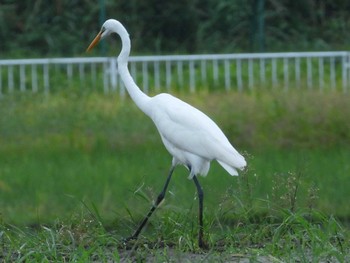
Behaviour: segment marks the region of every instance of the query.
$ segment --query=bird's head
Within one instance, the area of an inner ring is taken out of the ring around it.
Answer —
[[[107,19],[102,26],[100,31],[93,40],[90,44],[86,51],[88,52],[89,51],[97,45],[100,40],[108,36],[112,33],[115,32],[116,29],[120,23],[114,19]]]

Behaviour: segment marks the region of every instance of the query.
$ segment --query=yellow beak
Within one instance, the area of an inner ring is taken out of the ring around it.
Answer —
[[[89,52],[93,47],[97,45],[101,38],[102,32],[103,31],[100,31],[93,40],[90,44],[88,48],[87,47],[86,52]]]

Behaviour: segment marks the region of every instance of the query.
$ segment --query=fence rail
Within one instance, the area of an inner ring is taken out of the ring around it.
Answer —
[[[234,89],[240,91],[258,89],[262,87],[290,89],[294,88],[321,89],[342,89],[345,93],[349,87],[350,52],[342,51],[338,52],[300,52],[278,53],[228,54],[188,55],[144,56],[134,56],[129,58],[129,66],[131,73],[135,80],[146,93],[174,89],[187,89],[191,92],[205,88],[210,89],[223,88],[227,90]],[[0,95],[13,92],[16,90],[38,92],[43,91],[47,93],[53,90],[58,90],[68,86],[88,87],[92,88],[97,87],[103,82],[103,92],[119,92],[121,96],[125,96],[125,89],[118,74],[116,57],[87,57],[85,58],[61,58],[0,60]]]

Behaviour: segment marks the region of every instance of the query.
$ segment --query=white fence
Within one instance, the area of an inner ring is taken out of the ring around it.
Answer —
[[[210,89],[223,88],[227,90],[234,89],[239,91],[269,88],[298,89],[302,88],[313,89],[340,89],[347,92],[349,84],[350,52],[308,52],[274,53],[234,54],[147,56],[138,56],[130,57],[129,68],[138,85],[146,92],[157,92],[174,89],[187,89],[191,92],[205,88]],[[24,92],[39,92],[43,91],[47,93],[53,90],[59,90],[68,87],[93,88],[103,86],[104,93],[113,92],[119,92],[121,96],[125,96],[125,89],[117,72],[117,64],[116,57],[89,57],[84,58],[19,59],[7,60],[0,60],[0,95],[13,92],[17,90]]]

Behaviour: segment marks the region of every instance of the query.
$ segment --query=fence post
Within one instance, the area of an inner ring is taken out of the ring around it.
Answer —
[[[117,67],[116,59],[114,58],[110,58],[109,63],[110,61],[109,66],[110,81],[112,88],[112,90],[115,91],[117,87],[117,77],[116,73]]]
[[[265,59],[260,59],[260,81],[263,86],[265,86],[266,79],[265,66]]]
[[[310,90],[312,87],[312,62],[310,57],[308,57],[307,60],[307,85]]]
[[[50,89],[49,76],[49,62],[48,62],[43,65],[43,72],[44,90],[46,95],[48,94]]]
[[[191,61],[189,63],[189,70],[190,86],[190,92],[193,93],[195,92],[195,76],[194,67],[194,63],[195,62]]]
[[[26,82],[25,67],[26,66],[22,64],[21,66],[20,64],[20,91],[23,92],[26,90],[25,84]]]
[[[215,59],[213,61],[213,74],[214,86],[217,87],[218,85],[218,76],[219,78],[218,70],[219,72],[218,67],[218,61],[219,60]]]
[[[283,68],[284,84],[284,89],[287,90],[288,90],[289,84],[289,62],[288,58],[284,58],[283,61]]]
[[[148,76],[148,62],[145,62],[145,60],[142,64],[142,75],[143,87],[143,91],[147,94],[149,90],[148,83],[149,85]]]
[[[108,66],[107,62],[104,62],[103,65],[103,84],[104,94],[107,94],[109,90],[108,77]]]
[[[0,99],[2,96],[2,68],[0,65]]]
[[[157,62],[154,62],[154,73],[155,85],[155,89],[158,93],[160,90],[160,80],[159,65],[159,61],[155,61]]]
[[[224,67],[225,71],[224,69],[225,83],[225,90],[227,91],[229,90],[231,85],[230,76],[231,76],[230,73],[230,65],[229,60],[226,59],[224,63]]]
[[[324,85],[324,62],[322,57],[320,57],[318,61],[319,63],[319,88],[322,92]]]
[[[336,79],[335,75],[336,77],[335,70],[335,58],[332,56],[330,59],[330,76],[331,88],[332,90],[336,89]]]
[[[170,90],[171,80],[171,63],[170,61],[166,61],[166,87],[168,91]]]
[[[296,88],[300,88],[300,59],[299,57],[295,57],[295,76]]]
[[[347,52],[342,58],[342,87],[344,94],[347,90],[348,80],[348,73],[347,75],[349,68],[349,62],[350,52]]]
[[[207,84],[207,73],[206,60],[201,60],[201,80],[202,85]]]
[[[238,91],[240,91],[240,93],[243,89],[242,76],[241,59],[237,59],[239,60],[236,60],[236,74]]]
[[[12,93],[14,90],[14,82],[13,71],[13,67],[11,64],[8,68],[8,88],[10,93]]]
[[[178,62],[177,60],[177,71],[178,79],[178,83],[180,87],[183,87],[183,62],[179,60]]]
[[[252,90],[254,86],[254,71],[252,58],[249,58],[248,61],[248,85],[250,90]]]
[[[272,62],[271,60],[272,66],[271,74],[272,82],[272,87],[275,88],[276,88],[278,84],[277,79],[277,63],[276,58],[272,58]]]

